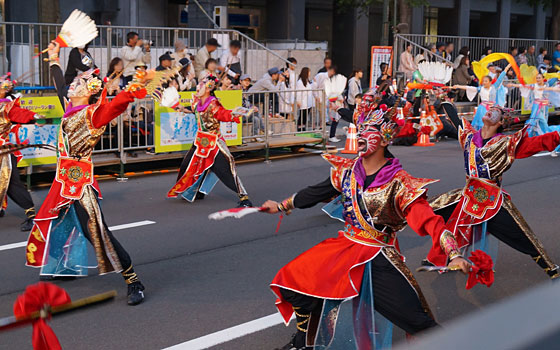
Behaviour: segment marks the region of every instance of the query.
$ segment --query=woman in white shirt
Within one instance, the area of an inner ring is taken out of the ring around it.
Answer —
[[[296,96],[296,101],[299,111],[297,123],[297,131],[305,131],[308,123],[308,118],[311,112],[311,108],[314,107],[314,99],[312,90],[314,85],[310,79],[310,70],[308,67],[304,67],[301,71],[296,86],[297,91]]]
[[[278,93],[279,103],[279,112],[283,117],[287,117],[293,113],[294,111],[295,95],[294,91],[296,88],[297,80],[298,78],[295,69],[297,62],[295,58],[289,57],[287,60],[290,62],[282,73],[285,78],[285,82],[279,83],[280,87],[280,92]]]

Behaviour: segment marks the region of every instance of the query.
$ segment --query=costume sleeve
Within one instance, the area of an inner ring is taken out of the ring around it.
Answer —
[[[225,108],[219,104],[217,104],[213,111],[216,119],[222,122],[231,122],[240,123],[240,120],[238,116],[232,116],[232,111]]]
[[[20,107],[18,102],[18,104],[14,104],[9,110],[8,114],[8,118],[13,122],[21,124],[30,123],[34,121],[34,119],[35,113],[29,110]],[[10,103],[16,103],[16,101],[12,102]]]
[[[354,123],[353,116],[354,115],[353,111],[347,108],[341,108],[337,110],[337,112],[341,117],[344,120],[350,123]]]
[[[293,203],[295,208],[301,208],[299,209],[309,208],[321,202],[323,202],[333,198],[340,194],[338,190],[334,188],[329,177],[325,180],[317,184],[303,189],[295,194],[293,198]]]
[[[432,242],[432,247],[431,251],[437,251],[447,256],[451,259],[460,255],[457,242],[451,232],[446,229],[445,223],[442,217],[435,214],[426,199],[425,194],[423,196],[417,199],[406,208],[405,213],[408,225],[417,233],[422,236],[431,236]]]
[[[549,151],[553,151],[560,143],[560,135],[558,131],[553,131],[539,136],[531,137],[524,133],[522,138],[517,147],[515,153],[515,158],[518,159],[526,158],[532,156],[532,155],[545,150]]]
[[[50,70],[54,85],[56,90],[63,109],[65,109],[64,96],[65,98],[65,81],[63,73],[61,68],[59,64],[57,63],[52,63],[50,66]]]
[[[146,90],[142,89],[134,92],[124,91],[120,92],[111,102],[102,103],[95,111],[92,117],[92,123],[95,128],[100,128],[106,125],[125,111],[130,103],[134,101],[135,98],[143,98],[146,94]]]
[[[505,69],[504,71],[501,72],[496,81],[494,84],[496,88],[500,87],[502,85],[503,81],[505,78],[507,73]]]

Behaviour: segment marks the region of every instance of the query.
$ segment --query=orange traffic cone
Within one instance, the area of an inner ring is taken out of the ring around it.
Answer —
[[[348,129],[347,137],[345,147],[345,149],[341,151],[341,153],[346,154],[357,154],[357,133],[356,126],[352,123],[350,123],[350,125]]]
[[[435,144],[430,142],[429,135],[427,134],[422,133],[422,131],[420,131],[420,136],[419,134],[418,141],[412,146],[418,146],[423,147],[434,146]],[[426,119],[425,111],[421,111],[421,116],[420,125],[423,126],[425,125],[425,117]]]

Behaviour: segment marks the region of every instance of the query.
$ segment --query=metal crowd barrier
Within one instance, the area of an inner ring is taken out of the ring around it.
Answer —
[[[457,57],[459,50],[465,46],[469,48],[471,60],[479,60],[484,53],[484,49],[487,47],[491,48],[493,52],[509,52],[510,47],[523,47],[527,49],[529,46],[534,45],[536,49],[535,55],[539,55],[539,49],[542,47],[548,50],[548,54],[552,55],[557,41],[552,40],[532,39],[508,38],[480,37],[470,37],[452,36],[434,35],[412,34],[396,34],[394,42],[394,57],[399,58],[401,54],[406,47],[405,43],[409,41],[414,43],[422,47],[425,47],[430,44],[451,42],[454,43],[454,49],[453,58]]]
[[[218,60],[228,49],[229,40],[239,40],[242,46],[241,53],[243,72],[249,74],[254,80],[259,78],[272,66],[286,66],[286,59],[241,32],[227,29],[201,29],[183,28],[149,27],[108,26],[98,25],[99,36],[90,44],[88,51],[92,54],[95,64],[101,69],[101,74],[105,76],[111,59],[120,56],[120,49],[126,45],[126,34],[131,31],[139,33],[139,38],[151,42],[151,60],[149,67],[154,68],[159,64],[158,57],[167,51],[174,51],[174,43],[179,40],[185,43],[189,54],[195,55],[208,39],[214,37],[223,45],[211,55]],[[12,72],[13,78],[18,78],[25,85],[51,85],[52,81],[47,63],[40,58],[33,58],[53,40],[61,28],[61,24],[6,22],[0,22],[0,73]],[[66,67],[70,48],[62,48],[60,56],[61,67]]]
[[[308,136],[326,140],[326,100],[324,90],[282,90],[278,92],[260,91],[242,93],[243,107],[255,109],[253,115],[246,120],[242,120],[242,140],[244,145],[249,144],[267,150],[276,146],[273,141],[289,140],[290,144],[298,145],[298,139],[293,137]],[[119,157],[122,163],[127,163],[127,157],[139,151],[154,150],[154,100],[149,98],[133,102],[125,112],[111,122],[94,150],[94,154],[115,153]],[[307,99],[309,108],[301,103],[303,98]],[[306,138],[301,138],[300,145],[305,143]]]

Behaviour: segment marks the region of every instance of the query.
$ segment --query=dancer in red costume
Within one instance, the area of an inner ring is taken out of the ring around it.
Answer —
[[[99,273],[121,272],[128,286],[128,304],[135,305],[144,300],[143,286],[134,270],[130,256],[113,235],[105,222],[99,203],[101,196],[98,184],[94,177],[94,167],[92,161],[92,152],[105,130],[107,124],[126,110],[129,104],[137,98],[146,97],[146,91],[143,86],[147,76],[138,74],[136,81],[132,82],[109,103],[106,99],[106,89],[102,91],[102,81],[95,76],[96,71],[90,70],[77,76],[69,87],[67,96],[70,100],[60,125],[58,141],[58,156],[56,177],[46,198],[35,219],[35,225],[29,237],[27,248],[27,265],[41,268],[41,276],[80,276],[87,275],[87,248],[84,243],[86,239],[93,245],[97,259]],[[49,59],[50,71],[61,100],[63,100],[64,80],[63,73],[59,64],[58,54],[60,49],[58,43],[54,42],[49,45]],[[92,103],[95,97],[99,97],[97,102]]]
[[[0,217],[4,216],[8,197],[25,210],[27,218],[21,225],[21,231],[29,232],[33,226],[33,219],[35,216],[35,210],[33,201],[29,193],[21,181],[17,166],[18,163],[22,158],[21,152],[17,151],[11,154],[7,154],[0,156]],[[19,99],[14,99],[12,95],[14,84],[10,79],[9,75],[0,78],[0,146],[10,145],[10,133],[17,130],[19,124],[26,124],[31,123],[43,117],[28,110],[21,108],[19,104]]]
[[[198,129],[193,146],[186,155],[182,162],[176,183],[167,194],[168,198],[174,198],[180,195],[185,199],[192,202],[196,199],[202,199],[209,191],[217,180],[212,180],[214,175],[233,191],[237,193],[240,207],[252,207],[247,193],[238,175],[233,156],[230,152],[222,135],[220,129],[221,122],[240,123],[240,116],[248,115],[243,108],[238,108],[232,111],[225,109],[213,94],[219,82],[215,76],[207,76],[200,82],[194,95],[191,108],[196,117]],[[204,184],[208,181],[213,185]],[[203,189],[208,186],[208,190]]]
[[[280,203],[268,200],[264,205],[271,214],[281,211],[287,214],[295,208],[308,208],[341,194],[344,210],[345,227],[338,232],[338,237],[328,239],[300,255],[280,270],[270,285],[277,298],[276,305],[287,324],[294,312],[297,320],[297,334],[283,349],[309,349],[313,346],[323,349],[337,349],[353,347],[360,349],[372,349],[390,343],[391,336],[384,331],[390,329],[389,323],[395,324],[411,335],[437,325],[413,275],[404,262],[396,236],[407,224],[422,236],[430,235],[434,245],[445,251],[450,266],[467,272],[470,264],[459,255],[457,244],[440,216],[435,215],[426,200],[426,186],[436,180],[416,178],[407,173],[387,149],[389,142],[399,132],[401,121],[395,119],[396,107],[385,113],[367,108],[367,115],[360,117],[358,140],[359,158],[348,159],[332,155],[323,156],[332,166],[330,179],[304,189]]]
[[[516,159],[526,158],[544,150],[553,151],[560,143],[560,134],[556,131],[533,137],[528,136],[526,126],[518,132],[508,135],[501,134],[502,128],[511,122],[511,118],[502,107],[492,106],[482,118],[483,126],[480,131],[475,130],[466,119],[462,119],[462,125],[456,125],[459,131],[459,141],[464,151],[465,166],[467,181],[464,188],[450,191],[433,199],[430,203],[436,212],[448,220],[447,226],[453,233],[461,249],[474,249],[488,250],[488,233],[521,252],[529,255],[552,279],[560,277],[559,268],[549,257],[540,241],[512,202],[510,196],[502,188],[502,176],[511,166]],[[439,247],[433,246],[426,260],[422,263],[439,265],[446,262],[445,252]]]

